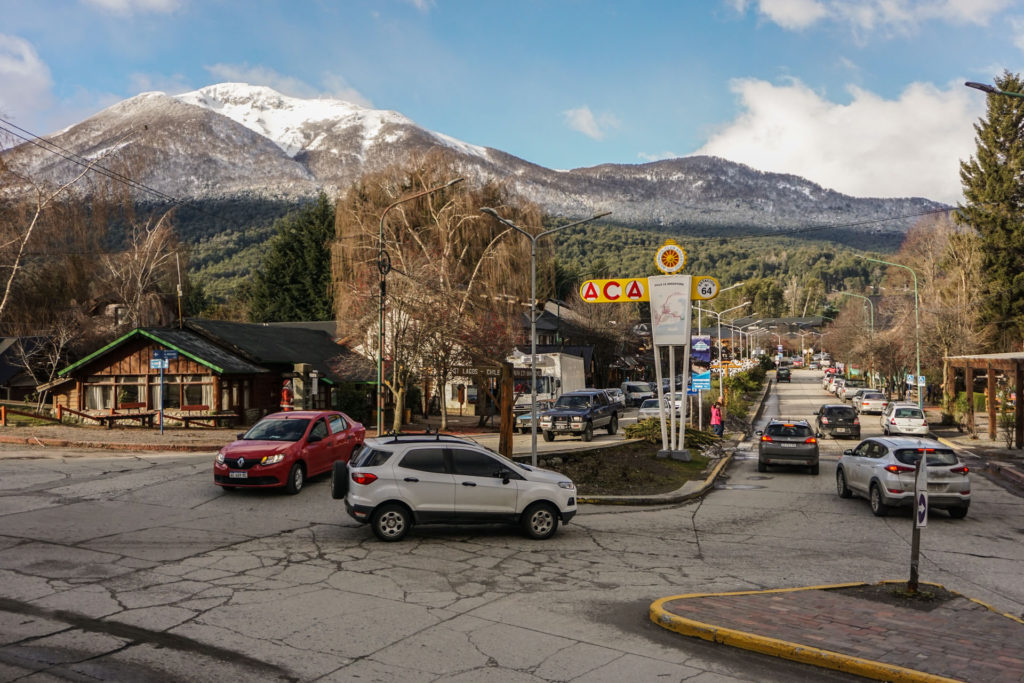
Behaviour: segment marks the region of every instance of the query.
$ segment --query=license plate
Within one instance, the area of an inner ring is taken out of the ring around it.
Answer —
[[[781,442],[777,444],[781,447],[788,448],[795,448],[797,444]]]
[[[842,427],[838,428],[837,427],[834,431],[838,433],[846,433],[849,431],[848,428]]]
[[[236,479],[245,479],[249,476],[247,471],[231,471],[229,474],[229,478]]]

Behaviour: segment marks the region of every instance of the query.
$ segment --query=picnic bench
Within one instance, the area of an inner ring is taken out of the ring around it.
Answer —
[[[221,426],[232,426],[237,422],[238,416],[233,413],[209,414],[209,405],[182,405],[179,410],[186,414],[170,416],[171,419],[182,421],[184,427],[188,428],[193,424],[211,428],[215,428]]]

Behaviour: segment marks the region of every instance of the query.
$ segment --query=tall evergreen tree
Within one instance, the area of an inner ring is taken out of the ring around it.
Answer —
[[[260,268],[255,274],[249,304],[249,318],[255,322],[331,320],[334,315],[334,307],[331,268],[330,244],[334,236],[335,208],[322,191],[316,201],[308,206],[277,221],[275,226],[277,233],[269,242]]]
[[[977,149],[976,156],[960,164],[965,203],[959,207],[957,222],[971,226],[978,231],[982,240],[982,256],[983,298],[980,313],[981,321],[994,327],[1001,349],[1017,348],[1024,333],[1024,181],[1024,99],[991,93],[987,99],[987,115],[975,125]],[[1019,75],[1005,73],[994,82],[1001,91],[1024,92],[1024,82]]]

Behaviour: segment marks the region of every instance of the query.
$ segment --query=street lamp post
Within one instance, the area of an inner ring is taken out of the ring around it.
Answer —
[[[1007,96],[1019,98],[1024,98],[1024,93],[1002,90],[991,85],[974,82],[965,82],[964,85],[968,87],[976,89],[991,94]]]
[[[531,312],[530,316],[531,326],[531,465],[537,467],[537,415],[536,336],[536,250],[537,240],[556,231],[580,225],[608,215],[612,212],[605,212],[586,219],[553,228],[534,235],[499,215],[494,208],[484,207],[479,210],[489,215],[501,223],[526,236],[531,241]]]
[[[716,316],[718,324],[719,369],[720,371],[719,376],[720,400],[724,399],[723,385],[722,360],[723,356],[722,349],[722,329],[721,316],[726,313],[740,309],[752,303],[750,300],[720,312],[708,309],[703,309],[697,306],[698,309],[712,314]],[[731,288],[740,285],[733,285]]]
[[[923,409],[923,393],[920,386],[921,371],[920,362],[920,332],[919,313],[918,282],[916,273],[911,267],[901,264],[873,258],[865,256],[860,256],[866,260],[903,268],[909,271],[913,277],[914,289],[915,317],[916,370],[915,381],[919,407]]]
[[[875,318],[874,311],[874,307],[873,303],[869,297],[851,292],[847,291],[844,291],[839,294],[861,298],[868,302],[870,313],[870,331],[873,336],[874,333],[874,322]]]
[[[379,226],[378,252],[379,290],[378,348],[377,377],[377,410],[376,415],[378,436],[383,434],[383,365],[384,311],[386,291],[386,277],[391,269],[390,259],[384,248],[384,220],[390,210],[401,204],[452,186],[464,180],[460,177],[439,186],[421,191],[400,199],[387,206],[381,215]]]
[[[748,359],[751,359],[753,354],[752,337],[751,332],[753,332],[753,329],[751,331],[746,333],[747,337],[748,347]],[[749,327],[753,328],[764,320],[762,319],[757,320],[737,328],[738,330],[742,331]]]

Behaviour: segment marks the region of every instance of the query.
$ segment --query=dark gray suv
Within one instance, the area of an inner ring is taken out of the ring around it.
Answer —
[[[819,448],[816,434],[806,420],[791,420],[780,418],[771,418],[765,428],[755,433],[760,436],[758,452],[758,472],[766,472],[769,465],[805,466],[810,469],[811,474],[815,475],[819,474]]]

